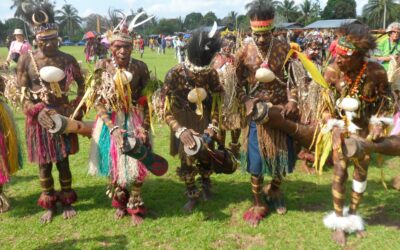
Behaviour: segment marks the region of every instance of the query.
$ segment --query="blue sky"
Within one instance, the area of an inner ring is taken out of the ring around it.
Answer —
[[[152,14],[160,18],[171,18],[180,16],[183,18],[188,14],[192,12],[200,12],[204,14],[209,11],[213,11],[220,18],[226,16],[228,12],[235,11],[241,14],[245,13],[244,7],[245,3],[250,2],[250,0],[116,0],[112,1],[108,0],[56,0],[58,8],[67,3],[73,5],[79,12],[80,16],[84,17],[92,13],[98,13],[106,16],[109,7],[117,9],[123,9],[127,13],[129,13],[131,8],[136,11],[139,7],[143,7],[148,14]],[[4,20],[13,16],[14,11],[9,9],[13,2],[10,0],[0,0],[0,19]],[[367,3],[367,0],[357,0],[357,13],[361,13],[361,9],[364,4]],[[327,0],[320,0],[322,8],[326,5]],[[295,0],[296,4],[301,2],[304,0]]]

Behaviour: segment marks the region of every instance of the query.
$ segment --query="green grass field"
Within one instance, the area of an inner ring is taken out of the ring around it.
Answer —
[[[12,210],[0,215],[0,249],[236,249],[340,249],[330,240],[330,231],[323,226],[322,219],[325,213],[332,210],[330,188],[332,171],[328,168],[322,176],[308,175],[298,171],[287,177],[283,187],[289,212],[282,217],[273,212],[255,228],[249,227],[242,219],[243,212],[252,204],[251,188],[248,175],[240,171],[232,175],[212,175],[215,195],[213,201],[201,202],[193,213],[187,214],[181,211],[185,201],[183,184],[179,181],[175,171],[178,161],[168,155],[169,148],[169,129],[163,125],[156,125],[155,151],[167,158],[170,165],[169,173],[162,177],[149,176],[143,187],[143,197],[149,213],[144,223],[138,227],[132,226],[129,216],[116,222],[110,199],[105,195],[107,178],[87,176],[89,142],[88,138],[80,138],[80,153],[69,158],[73,175],[73,186],[77,191],[79,199],[75,206],[78,213],[76,217],[70,220],[65,220],[58,214],[51,224],[43,225],[38,222],[43,211],[36,203],[40,193],[37,166],[25,162],[24,168],[16,174],[5,188],[5,192],[11,200]],[[381,184],[381,171],[374,163],[369,170],[368,186],[360,211],[367,223],[368,238],[359,239],[353,235],[349,237],[346,249],[400,249],[400,193],[392,189],[386,191]],[[147,48],[143,59],[151,70],[157,69],[158,78],[163,79],[165,74],[175,63],[172,49],[165,55],[158,55]],[[400,174],[398,158],[388,158],[384,165],[385,180],[389,183],[392,177]],[[62,50],[72,54],[79,60],[83,60],[83,47],[62,47]],[[20,111],[15,113],[20,132],[24,132],[24,118]],[[6,49],[0,48],[0,61],[5,59]],[[348,193],[351,189],[351,182],[347,181]],[[58,177],[57,170],[53,170],[53,176]]]

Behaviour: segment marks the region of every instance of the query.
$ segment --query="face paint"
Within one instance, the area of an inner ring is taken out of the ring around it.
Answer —
[[[118,66],[122,67],[128,65],[130,61],[132,50],[132,44],[127,42],[119,41],[114,41],[111,46],[111,49],[112,55],[114,58],[114,59]]]
[[[43,40],[39,40],[37,41],[38,47],[43,53],[45,56],[50,57],[55,55],[58,51],[58,39],[56,38],[51,38],[53,39]]]

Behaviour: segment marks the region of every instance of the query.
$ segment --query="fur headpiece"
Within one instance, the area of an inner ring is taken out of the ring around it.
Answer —
[[[364,54],[371,50],[375,49],[376,45],[375,38],[371,34],[368,27],[364,25],[360,24],[356,24],[347,24],[343,25],[339,28],[339,32],[341,36],[338,42],[336,49],[337,53],[343,55],[347,55],[351,56],[355,53],[359,53]]]
[[[215,22],[214,25],[210,32],[201,31],[197,31],[193,36],[189,42],[187,48],[188,59],[191,64],[201,67],[209,65],[215,53],[219,51],[221,47],[221,43],[220,39],[216,33],[217,29],[217,25]]]

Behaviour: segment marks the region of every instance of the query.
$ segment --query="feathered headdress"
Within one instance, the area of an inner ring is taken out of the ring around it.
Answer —
[[[58,37],[58,25],[55,23],[54,6],[50,3],[46,1],[38,4],[29,2],[22,4],[23,14],[23,18],[26,22],[30,24],[35,34],[37,39],[42,40],[50,39]]]
[[[122,16],[121,20],[118,25],[114,28],[112,32],[109,40],[111,43],[115,41],[121,41],[125,42],[132,43],[133,41],[132,33],[134,29],[135,28],[151,20],[155,16],[151,16],[144,20],[138,23],[136,23],[139,18],[146,13],[142,12],[136,15],[130,23],[128,27],[127,22],[127,18],[125,14],[121,12],[117,12]]]

